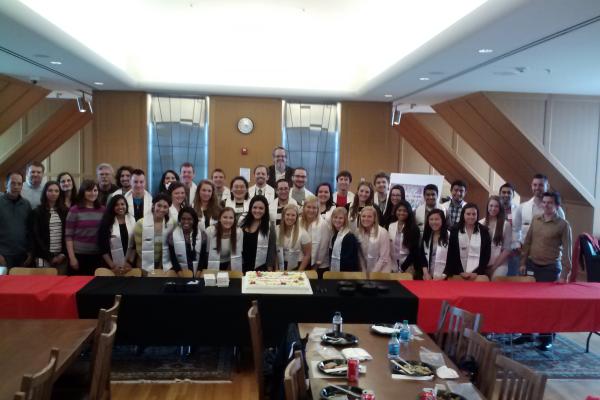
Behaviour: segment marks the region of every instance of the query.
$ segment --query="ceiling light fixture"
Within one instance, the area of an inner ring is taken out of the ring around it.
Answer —
[[[422,81],[428,81],[431,79],[428,77],[420,77],[419,80]]]
[[[387,98],[391,98],[394,96],[391,94],[385,94],[384,97]]]
[[[493,49],[483,48],[478,50],[478,53],[483,54],[488,54],[493,52]]]
[[[85,98],[85,94],[82,90],[81,95],[82,96],[78,96],[76,99],[78,109],[80,113],[84,113],[86,112],[85,105],[86,101]]]
[[[94,85],[101,86],[105,84],[102,82],[96,81],[98,82],[94,82],[93,81]]]
[[[56,65],[60,65],[63,63],[60,61],[50,61],[50,64]]]

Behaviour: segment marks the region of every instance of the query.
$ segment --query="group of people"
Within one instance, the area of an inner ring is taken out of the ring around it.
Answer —
[[[97,165],[97,181],[85,179],[77,190],[73,175],[66,172],[42,184],[44,166],[37,161],[27,165],[26,180],[20,172],[9,173],[5,193],[0,198],[0,266],[56,267],[61,274],[93,274],[97,267],[108,267],[118,275],[137,267],[151,273],[154,269],[193,270],[207,268],[225,270],[307,270],[409,272],[417,279],[445,279],[451,275],[473,280],[479,275],[502,275],[533,274],[538,281],[566,280],[570,272],[571,230],[562,210],[559,193],[548,191],[548,179],[542,175],[532,177],[532,199],[519,205],[513,204],[514,188],[509,182],[501,186],[499,196],[490,196],[482,213],[476,204],[466,201],[467,184],[459,180],[451,182],[451,200],[440,204],[439,187],[431,184],[424,187],[422,205],[413,210],[401,185],[390,186],[389,176],[383,172],[377,173],[372,182],[361,181],[352,193],[352,173],[342,170],[336,177],[336,192],[328,182],[317,185],[314,194],[307,189],[308,174],[306,168],[289,168],[285,149],[277,146],[273,151],[273,166],[259,165],[253,169],[253,186],[242,176],[234,177],[227,188],[225,172],[217,167],[209,178],[195,184],[195,170],[191,163],[183,163],[178,171],[165,171],[153,196],[147,189],[144,171],[123,165],[115,173],[109,163]]]

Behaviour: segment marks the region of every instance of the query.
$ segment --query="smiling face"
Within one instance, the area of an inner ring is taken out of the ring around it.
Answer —
[[[407,209],[406,208],[406,207],[401,205],[397,207],[396,212],[395,214],[398,221],[401,222],[405,222],[407,219],[409,214]]]
[[[219,189],[223,188],[225,181],[225,176],[223,173],[219,171],[214,171],[212,177],[212,181],[216,188]]]
[[[289,187],[289,183],[286,181],[282,181],[277,183],[277,195],[280,200],[284,201],[284,202],[288,200],[289,196],[289,192],[290,188]]]
[[[233,193],[235,201],[241,201],[245,200],[246,195],[248,191],[248,190],[243,180],[239,179],[235,179],[232,184],[231,191]]]
[[[262,187],[266,184],[268,177],[267,167],[257,167],[254,172],[254,179],[257,186]]]
[[[500,211],[500,204],[497,200],[493,199],[490,199],[487,206],[487,211],[490,217],[497,217]]]
[[[334,228],[338,231],[342,230],[346,223],[346,220],[347,216],[342,212],[335,212],[335,210],[331,217],[331,222]]]
[[[283,220],[286,226],[291,227],[296,223],[298,216],[297,208],[296,210],[294,206],[294,208],[290,208],[286,209],[284,214],[283,216]]]
[[[191,214],[187,212],[183,212],[180,218],[180,224],[182,229],[186,231],[190,231],[194,228],[193,227],[194,220]]]
[[[141,196],[144,194],[145,188],[145,176],[143,175],[132,175],[131,180],[131,185],[133,193],[137,195],[137,196]]]
[[[437,197],[438,195],[436,191],[431,189],[429,189],[425,191],[424,195],[425,203],[428,208],[432,208],[436,206],[437,201]]]
[[[153,214],[156,219],[163,219],[168,214],[169,206],[168,202],[164,200],[159,200],[153,205],[152,210]]]
[[[123,216],[126,214],[127,208],[127,204],[125,200],[123,199],[118,199],[114,205],[114,209],[113,210],[115,215],[118,216]]]
[[[69,191],[73,189],[73,182],[71,176],[68,174],[62,174],[59,181],[60,187],[62,191]]]
[[[311,221],[318,217],[318,213],[319,211],[318,206],[316,201],[307,201],[309,202],[305,202],[303,207],[303,211],[307,218]]]
[[[194,170],[194,168],[190,166],[183,166],[180,170],[180,175],[182,183],[188,187],[190,186],[193,181],[195,175]]]
[[[375,210],[369,209],[364,209],[360,214],[360,223],[362,227],[368,230],[372,228],[374,226],[375,222]]]
[[[27,177],[29,182],[33,187],[37,187],[41,184],[43,176],[43,168],[38,166],[33,166],[33,165],[28,168],[27,175]]]
[[[358,189],[357,195],[359,202],[359,204],[366,204],[370,197],[371,193],[371,191],[369,187],[365,185],[361,185]]]
[[[59,197],[60,193],[60,188],[58,185],[52,184],[47,187],[46,192],[46,197],[49,203],[54,205],[57,201]]]
[[[390,198],[391,204],[395,206],[396,205],[402,200],[402,193],[400,189],[396,188],[394,189],[392,189],[390,193]]]
[[[511,204],[514,196],[514,194],[513,190],[509,187],[502,187],[500,191],[500,197],[503,204],[507,206]]]
[[[379,193],[383,195],[387,192],[388,184],[389,184],[386,178],[382,177],[380,177],[375,180],[375,190]]]
[[[286,156],[286,151],[283,149],[276,149],[273,154],[273,161],[274,165],[279,172],[281,172],[285,171],[287,157]]]
[[[185,188],[183,187],[178,187],[178,188],[174,190],[171,194],[173,204],[177,207],[181,206],[185,200],[186,198]]]
[[[7,184],[7,191],[13,199],[19,196],[22,190],[23,184],[23,179],[21,175],[16,173],[12,174],[11,174],[10,178]]]
[[[328,203],[327,202],[331,197],[331,193],[329,187],[325,185],[320,185],[317,192],[317,197],[320,203],[324,204]]]
[[[163,182],[164,186],[168,189],[169,185],[177,180],[176,175],[171,172],[167,172],[165,175]]]
[[[544,214],[548,215],[552,215],[556,212],[558,207],[553,196],[543,196],[542,203],[543,208],[544,210]]]
[[[293,176],[293,182],[295,187],[299,189],[301,189],[305,186],[307,178],[307,173],[305,170],[301,169],[296,169]]]
[[[474,226],[477,221],[478,217],[478,213],[476,208],[472,207],[465,209],[464,210],[464,216],[465,226]]]
[[[344,192],[349,190],[350,184],[351,182],[349,177],[345,176],[339,176],[337,180],[337,186],[338,190]]]
[[[430,214],[428,218],[428,222],[430,229],[434,232],[438,232],[441,230],[442,224],[442,219],[440,215],[436,213],[434,214]]]
[[[252,206],[251,211],[252,215],[255,220],[261,220],[265,214],[266,210],[265,204],[261,201],[255,201]]]
[[[131,181],[131,175],[130,171],[126,170],[122,170],[121,173],[119,180],[120,184],[123,189],[123,193],[124,193],[130,189]]]
[[[212,197],[213,191],[213,187],[209,184],[205,183],[200,186],[200,198],[202,202],[207,203],[209,202]]]
[[[458,185],[454,185],[451,190],[451,194],[452,198],[455,202],[461,202],[464,198],[466,192],[466,188],[463,186]]]
[[[90,203],[94,203],[98,197],[98,188],[99,187],[95,186],[90,190],[88,190],[84,192],[84,198],[86,202]]]
[[[234,224],[235,218],[234,212],[231,210],[227,210],[225,211],[224,211],[219,219],[219,221],[223,229],[228,230],[232,228]]]
[[[543,193],[547,191],[547,181],[541,178],[535,178],[532,180],[531,187],[533,196],[534,196],[540,199],[542,198]]]

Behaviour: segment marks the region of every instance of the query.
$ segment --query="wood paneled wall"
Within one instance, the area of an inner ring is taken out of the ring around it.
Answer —
[[[146,93],[138,92],[96,91],[93,95],[94,114],[93,127],[93,144],[92,148],[93,164],[95,165],[101,162],[107,162],[115,166],[127,164],[147,170],[148,136],[148,102]]]
[[[400,137],[391,127],[391,108],[390,103],[372,102],[342,102],[341,107],[341,119],[339,159],[339,170],[350,170],[353,175],[353,191],[363,177],[367,181],[372,182],[374,174],[382,170],[388,172],[400,172]]]
[[[282,101],[278,99],[233,97],[214,96],[210,98],[209,131],[209,173],[216,167],[224,170],[228,181],[239,174],[240,167],[253,169],[258,164],[272,165],[272,151],[275,146],[281,145],[282,127]],[[254,123],[254,131],[249,135],[242,135],[237,128],[238,120],[243,117],[249,117]],[[248,149],[248,154],[243,156],[240,150],[244,147]]]
[[[4,75],[0,75],[0,136],[22,117],[26,115],[30,109],[40,102],[48,95],[49,91],[45,88],[21,81]]]

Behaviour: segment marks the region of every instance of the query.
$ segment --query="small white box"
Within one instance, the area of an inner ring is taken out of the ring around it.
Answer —
[[[204,277],[204,282],[205,286],[216,286],[217,283],[215,274],[205,274]]]
[[[229,277],[228,272],[224,271],[217,273],[216,281],[216,285],[219,287],[228,287],[229,285]]]

